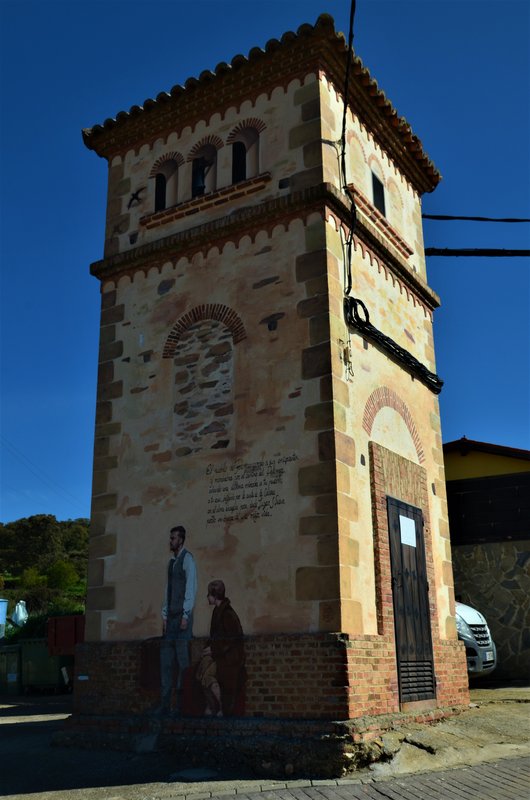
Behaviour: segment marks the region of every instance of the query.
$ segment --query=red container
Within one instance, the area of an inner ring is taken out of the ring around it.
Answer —
[[[85,615],[68,615],[70,616],[50,617],[48,620],[48,651],[51,656],[74,655],[75,651],[75,645],[84,641]]]

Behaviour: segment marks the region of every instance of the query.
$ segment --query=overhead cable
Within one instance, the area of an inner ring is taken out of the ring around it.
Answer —
[[[425,219],[449,221],[458,220],[468,221],[487,222],[510,223],[530,223],[530,218],[495,218],[476,216],[445,215],[429,214],[422,214],[422,218]]]
[[[530,257],[530,250],[524,249],[476,248],[440,248],[430,247],[425,249],[425,256],[463,256],[470,257],[474,256],[487,257]]]

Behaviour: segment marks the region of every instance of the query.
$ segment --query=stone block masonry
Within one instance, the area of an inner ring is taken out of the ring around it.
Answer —
[[[358,210],[350,264],[346,258],[352,212],[333,146],[339,139],[346,51],[328,16],[291,34],[205,76],[85,133],[86,144],[110,162],[105,258],[91,267],[102,283],[102,293],[86,643],[78,649],[74,716],[69,729],[123,737],[155,731],[149,712],[159,701],[158,651],[169,529],[178,523],[187,527],[186,545],[197,563],[198,587],[193,619],[192,664],[198,664],[213,613],[205,598],[209,580],[223,579],[244,633],[246,684],[238,719],[204,720],[200,697],[186,709],[187,719],[158,721],[158,745],[186,747],[222,760],[230,746],[267,762],[275,747],[300,770],[311,755],[322,774],[338,774],[384,723],[402,713],[440,715],[468,701],[465,663],[454,627],[454,603],[440,449],[439,411],[425,386],[346,323],[344,295],[361,298],[378,330],[419,359],[433,361],[432,312],[439,301],[425,281],[423,253],[415,249],[421,192],[432,190],[440,177],[417,141],[359,62],[354,64],[347,114],[348,140],[359,158],[353,168]],[[414,547],[393,533],[386,510],[390,497],[418,519],[423,629],[416,631],[412,651],[428,630],[427,661],[404,658],[396,629],[403,614],[393,608],[394,576],[390,545]],[[389,217],[374,208],[372,171],[387,194]],[[402,677],[409,668],[414,675],[413,691],[405,691]],[[429,691],[421,689],[424,664],[428,663]]]

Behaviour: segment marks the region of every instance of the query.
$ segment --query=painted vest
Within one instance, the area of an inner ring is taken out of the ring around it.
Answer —
[[[183,548],[176,559],[170,559],[168,566],[167,601],[168,615],[175,616],[182,614],[186,585],[186,576],[183,566],[184,558],[188,551]]]

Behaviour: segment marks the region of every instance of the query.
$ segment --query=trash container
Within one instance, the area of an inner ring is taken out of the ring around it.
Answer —
[[[68,691],[72,682],[74,661],[73,656],[50,656],[48,652],[48,638],[20,640],[21,651],[21,683],[22,691],[26,693],[33,691],[45,691],[58,693]]]
[[[8,600],[6,599],[0,599],[0,640],[5,636],[6,616],[7,618]]]
[[[7,695],[20,695],[21,687],[20,650],[20,645],[16,644],[12,645],[6,645],[0,646],[0,694]]]

